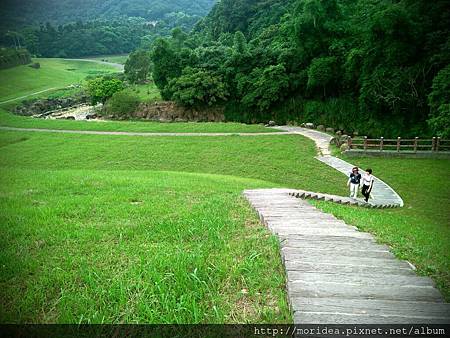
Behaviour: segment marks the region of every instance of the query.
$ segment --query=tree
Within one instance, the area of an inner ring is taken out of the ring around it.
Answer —
[[[124,87],[122,81],[114,78],[111,79],[103,77],[99,77],[92,80],[88,81],[87,86],[87,92],[91,99],[91,103],[94,105],[100,102],[103,104],[115,93],[123,89]]]
[[[135,83],[142,83],[146,81],[151,72],[151,61],[150,54],[143,50],[138,50],[131,53],[128,58],[125,64],[125,68],[124,69],[125,75],[130,82]]]
[[[182,105],[190,107],[199,106],[210,106],[225,101],[229,94],[221,77],[213,72],[202,69],[189,67],[184,69],[182,74],[179,78],[171,80],[169,86],[173,100]]]
[[[446,138],[450,138],[450,65],[449,65],[440,71],[433,80],[432,90],[428,97],[430,109],[430,116],[427,121],[433,132],[438,136]]]
[[[167,100],[171,98],[171,93],[165,89],[171,79],[179,77],[181,74],[180,58],[175,51],[170,45],[166,39],[158,39],[155,43],[154,47],[151,54],[151,58],[154,65],[153,76],[156,86],[160,89],[162,97]]]

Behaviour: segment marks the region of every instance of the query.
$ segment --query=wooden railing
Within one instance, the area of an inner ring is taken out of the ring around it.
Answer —
[[[414,152],[435,152],[450,151],[450,140],[442,139],[439,137],[434,137],[431,139],[420,139],[417,137],[413,139],[403,139],[399,137],[396,139],[385,139],[382,137],[378,139],[370,139],[365,137],[363,138],[348,138],[348,144],[349,150],[379,151]]]

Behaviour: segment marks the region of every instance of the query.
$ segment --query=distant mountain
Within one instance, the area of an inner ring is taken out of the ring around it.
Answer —
[[[70,23],[78,21],[87,21],[97,19],[108,19],[120,17],[141,17],[151,21],[156,21],[174,13],[183,13],[190,16],[196,16],[201,17],[206,15],[217,0],[103,0],[0,0],[0,22],[1,28],[13,29],[18,27],[32,25],[49,22],[55,25]]]

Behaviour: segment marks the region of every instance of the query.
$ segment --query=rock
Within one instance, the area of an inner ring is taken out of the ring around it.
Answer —
[[[329,133],[334,133],[334,128],[329,128],[331,127],[325,129],[325,131]]]
[[[317,128],[318,131],[325,131],[325,126],[323,125],[318,125]]]
[[[272,127],[272,126],[276,126],[276,122],[271,120],[268,122],[268,125]]]
[[[341,136],[342,134],[343,133],[339,130],[337,130],[336,133],[336,135]]]
[[[305,123],[305,127],[309,129],[314,129],[315,127],[316,126],[312,123]]]
[[[334,137],[330,140],[330,144],[333,144],[339,147],[342,143],[339,137]]]
[[[359,136],[359,135],[358,131],[354,131],[353,134],[353,136]]]
[[[305,123],[301,123],[300,126],[301,127],[305,128]]]
[[[340,141],[343,142],[347,142],[350,137],[351,136],[349,136],[345,134],[340,136]]]
[[[340,147],[341,152],[344,152],[348,150],[349,148],[347,143],[343,143]]]
[[[73,116],[68,116],[64,119],[71,120],[75,120],[75,117]]]

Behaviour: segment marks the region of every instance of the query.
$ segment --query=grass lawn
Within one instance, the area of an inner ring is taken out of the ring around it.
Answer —
[[[158,101],[162,100],[159,90],[153,82],[146,84],[139,84],[133,85],[126,89],[124,90],[126,91],[136,95],[140,98],[142,102],[151,102]]]
[[[104,61],[114,63],[125,64],[128,58],[128,54],[122,54],[120,55],[107,55],[101,56],[87,57],[87,59],[90,59]]]
[[[0,208],[2,272],[0,276],[1,322],[80,323],[185,323],[288,322],[292,320],[285,297],[285,282],[276,239],[264,228],[241,194],[245,188],[288,187],[345,195],[346,177],[314,159],[315,151],[313,142],[297,135],[246,137],[239,136],[198,138],[184,137],[153,138],[120,136],[81,135],[0,131]],[[420,273],[431,275],[448,299],[449,278],[449,161],[437,160],[349,159],[357,165],[373,167],[374,172],[402,194],[406,208],[382,210],[355,208],[321,202],[317,206],[375,234],[381,241],[389,244],[398,256],[409,260],[418,267]]]
[[[279,130],[271,128],[267,128],[261,125],[249,125],[238,123],[199,123],[195,122],[187,123],[163,123],[148,121],[84,121],[62,120],[49,120],[18,116],[8,112],[4,109],[0,109],[0,126],[27,128],[53,129],[76,130],[109,131],[146,132],[189,132],[193,133],[198,132],[204,132],[208,133],[219,132],[231,133],[244,132],[248,133],[261,132],[279,132]]]
[[[344,193],[341,176],[313,159],[314,147],[311,141],[295,136],[184,138],[105,137],[92,135],[64,135],[9,132],[1,131],[0,136],[0,204],[3,211],[0,216],[2,272],[0,276],[1,322],[81,323],[122,322],[182,323],[229,322],[288,322],[292,320],[286,303],[284,274],[279,255],[277,240],[264,228],[241,194],[244,189],[285,185],[306,187],[313,190]],[[317,174],[320,179],[310,181],[308,172],[316,167],[321,169]],[[332,181],[331,191],[325,179]]]
[[[450,302],[450,214],[449,210],[450,200],[450,160],[413,159],[351,158],[343,158],[363,168],[369,167],[373,168],[374,174],[387,182],[401,195],[405,204],[404,208],[380,210],[358,208],[322,202],[313,203],[326,212],[330,212],[349,223],[355,225],[362,230],[373,233],[383,243],[390,245],[397,257],[408,260],[416,266],[419,274],[431,276],[436,282],[446,299]]]
[[[41,58],[32,60],[40,63],[41,69],[34,69],[25,65],[7,69],[0,70],[0,102],[28,95],[37,92],[54,88],[55,89],[81,82],[87,75],[100,75],[118,71],[113,67],[93,62],[77,61],[71,61],[60,59],[49,59]]]

